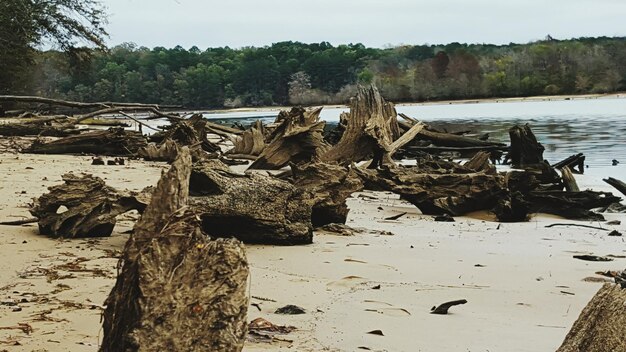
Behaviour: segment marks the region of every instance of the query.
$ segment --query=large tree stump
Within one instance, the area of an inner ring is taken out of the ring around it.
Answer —
[[[215,153],[220,151],[220,147],[208,140],[206,129],[206,123],[201,114],[196,114],[186,120],[181,120],[174,122],[170,128],[160,136],[156,137],[161,141],[158,144],[152,143],[138,150],[138,155],[146,160],[171,162],[175,160],[177,156],[177,152],[182,146],[188,146],[194,160],[202,159],[209,156],[207,153]],[[217,154],[211,156],[217,156]]]
[[[331,223],[345,223],[349,210],[346,204],[346,199],[353,193],[362,190],[363,185],[360,179],[350,167],[344,167],[337,164],[319,163],[313,163],[299,167],[292,164],[292,172],[294,185],[299,188],[306,190],[313,194],[313,202],[312,215],[311,220],[314,227],[319,227]]]
[[[302,108],[292,108],[291,112],[281,111],[276,119],[279,124],[269,136],[270,140],[264,148],[258,158],[250,165],[249,169],[279,169],[285,166],[289,163],[299,164],[309,162],[317,158],[328,150],[329,146],[324,142],[322,133],[325,125],[325,121],[319,121],[319,116],[322,108],[307,111]]]
[[[337,162],[341,164],[348,164],[368,159],[373,157],[378,162],[374,163],[378,165],[385,155],[391,151],[390,147],[393,141],[401,136],[397,122],[395,109],[392,103],[386,102],[382,97],[376,87],[358,87],[357,96],[352,98],[350,102],[350,111],[345,118],[347,122],[346,127],[338,143],[321,156],[321,162]]]
[[[83,237],[97,237],[110,236],[116,223],[116,216],[134,209],[142,213],[150,199],[150,190],[145,190],[140,194],[135,193],[123,194],[106,185],[102,179],[87,174],[80,177],[70,173],[62,176],[64,184],[50,187],[49,192],[35,199],[30,211],[38,220],[39,232],[43,235],[54,237],[74,238]],[[62,206],[68,209],[64,211],[57,213]]]
[[[87,153],[101,155],[109,155],[113,156],[122,155],[131,155],[136,153],[141,148],[146,146],[147,142],[145,138],[141,133],[133,131],[127,131],[122,128],[111,128],[107,130],[93,131],[67,137],[45,143],[37,140],[24,152],[39,154],[76,154]]]
[[[626,337],[624,333],[626,330],[626,290],[615,284],[605,283],[583,310],[564,340],[557,352],[609,352],[626,351]]]
[[[424,173],[415,167],[399,167],[395,168],[385,168],[378,170],[364,170],[355,168],[356,173],[364,180],[366,189],[390,191],[399,195],[404,199],[413,204],[424,214],[433,215],[447,214],[456,216],[479,210],[488,210],[493,208],[504,193],[504,178],[500,175],[490,175],[483,173],[449,174],[434,174]]]
[[[235,139],[233,148],[226,153],[228,154],[234,154],[256,156],[260,155],[265,147],[265,131],[264,126],[261,120],[257,120],[249,129],[243,132],[240,136]]]
[[[190,205],[200,215],[203,230],[210,235],[216,237],[235,237],[247,243],[263,243],[287,245],[312,243],[311,215],[313,202],[308,192],[299,189],[285,181],[266,175],[253,172],[246,174],[240,174],[218,167],[208,167],[199,165],[192,170],[191,194],[197,195],[190,198]]]
[[[187,148],[183,148],[170,170],[162,176],[150,204],[136,225],[134,234],[127,243],[122,260],[123,264],[115,285],[106,301],[103,327],[104,335],[101,347],[102,352],[135,351],[219,351],[235,352],[242,350],[247,326],[246,317],[248,301],[246,291],[249,270],[242,244],[236,241],[220,239],[213,241],[201,231],[197,215],[187,207],[191,159]]]
[[[537,140],[530,127],[528,124],[522,126],[516,125],[509,129],[511,144],[510,150],[507,156],[514,168],[523,168],[528,167],[532,168],[544,162],[543,153],[545,149]]]

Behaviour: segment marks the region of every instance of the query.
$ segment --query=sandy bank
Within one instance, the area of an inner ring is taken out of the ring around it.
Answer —
[[[289,350],[294,351],[356,351],[360,346],[376,351],[554,351],[586,303],[600,287],[600,283],[583,281],[588,277],[600,278],[595,271],[624,269],[626,250],[623,237],[608,237],[605,231],[571,227],[544,228],[546,224],[565,221],[540,215],[528,223],[502,224],[481,220],[482,214],[471,217],[459,217],[455,223],[439,223],[419,213],[416,208],[387,193],[367,192],[365,198],[355,194],[349,201],[349,226],[394,232],[393,236],[365,233],[346,237],[316,232],[313,245],[292,247],[248,246],[247,251],[252,270],[250,286],[253,306],[249,307],[249,321],[260,316],[275,323],[297,326],[298,330],[282,337],[287,341],[270,344],[247,344],[245,351]],[[14,326],[20,323],[29,323],[34,330],[28,335],[19,330],[0,330],[0,350],[19,351],[96,351],[102,333],[100,319],[101,306],[114,281],[118,256],[128,236],[134,214],[121,218],[112,237],[88,240],[55,240],[38,235],[36,225],[0,226],[0,296],[3,302],[18,299],[21,311],[13,311],[17,306],[0,305],[0,326]],[[90,166],[91,157],[0,154],[0,219],[9,221],[28,216],[27,203],[61,180],[59,176],[68,171],[92,173],[103,178],[113,187],[138,190],[157,181],[166,164],[132,161],[124,166]],[[442,302],[462,298],[470,301],[465,305],[452,308],[450,316],[429,315],[430,308]],[[306,314],[290,316],[274,314],[275,308],[294,303],[306,309]],[[613,262],[586,262],[571,258],[578,253],[616,256]],[[606,214],[607,220],[619,219],[626,225],[626,214]],[[409,212],[395,222],[382,219],[399,212]],[[606,228],[626,232],[626,226],[601,225]],[[366,333],[375,329],[383,330],[384,337]]]

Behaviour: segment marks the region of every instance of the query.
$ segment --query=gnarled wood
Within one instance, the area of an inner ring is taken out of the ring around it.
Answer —
[[[571,192],[579,192],[580,190],[577,183],[571,170],[568,166],[564,166],[561,170],[562,178],[566,191]]]
[[[147,142],[144,136],[137,132],[131,131],[127,131],[121,128],[109,128],[111,129],[88,132],[63,138],[49,142],[42,142],[38,139],[24,152],[38,154],[80,154],[85,153],[116,156],[121,155],[131,155],[136,153],[141,148],[146,146]]]
[[[73,174],[66,174],[62,176],[64,184],[50,187],[49,192],[35,199],[30,211],[38,220],[39,231],[43,235],[54,237],[74,238],[81,237],[97,237],[110,236],[116,223],[116,216],[133,209],[141,212],[146,206],[150,196],[147,190],[139,194],[135,193],[123,194],[106,185],[102,179],[89,175],[77,176]],[[62,206],[68,209],[64,211],[57,213]]]
[[[339,142],[319,159],[324,162],[337,162],[341,164],[349,164],[374,157],[373,166],[378,166],[386,155],[391,151],[390,147],[393,141],[399,137],[399,129],[397,124],[396,113],[393,104],[384,100],[375,86],[358,88],[357,96],[352,98],[350,102],[350,111],[346,117],[347,124]]]
[[[584,170],[585,166],[584,164],[585,160],[583,153],[578,153],[567,158],[559,162],[552,165],[552,167],[556,169],[560,169],[566,166],[570,167],[572,172],[580,174],[584,174]]]
[[[239,174],[220,167],[207,167],[195,164],[192,174],[191,193],[198,196],[191,197],[190,205],[199,215],[202,220],[203,230],[211,236],[220,237],[235,237],[247,243],[268,243],[286,245],[312,243],[311,209],[313,204],[309,193],[299,189],[289,183],[267,175],[257,173]]]
[[[472,170],[476,172],[484,172],[488,174],[495,174],[496,170],[495,165],[491,164],[490,161],[491,157],[490,153],[484,151],[480,151],[473,156],[470,160],[466,162],[463,166]]]
[[[322,133],[324,128],[325,122],[318,119],[322,108],[307,111],[302,108],[292,108],[289,112],[281,111],[277,119],[278,126],[272,132],[269,137],[270,141],[264,148],[258,158],[249,167],[249,169],[279,169],[285,166],[289,163],[299,164],[309,162],[317,158],[328,150],[329,146],[324,142]]]
[[[517,125],[510,128],[509,132],[511,143],[510,151],[506,158],[506,159],[510,159],[511,165],[515,168],[532,168],[544,162],[543,153],[545,149],[537,140],[528,124],[522,126]]]
[[[612,186],[625,196],[626,194],[626,183],[623,182],[617,179],[611,177],[602,180]]]
[[[187,148],[183,148],[169,171],[163,175],[154,193],[154,197],[135,227],[135,231],[125,248],[121,270],[115,285],[106,301],[103,326],[104,335],[100,351],[106,352],[133,351],[211,351],[237,352],[242,350],[247,326],[246,317],[248,301],[246,292],[249,269],[242,244],[234,240],[212,240],[202,232],[196,213],[185,207],[188,199],[191,158]]]
[[[431,174],[425,173],[414,167],[398,167],[393,169],[387,168],[376,170],[365,170],[354,168],[358,175],[364,180],[366,189],[390,191],[400,195],[404,199],[413,204],[424,214],[431,215],[447,214],[456,216],[479,210],[488,210],[494,207],[504,191],[504,178],[500,175],[489,175],[482,173],[452,174]]]
[[[532,191],[524,197],[531,205],[531,211],[558,215],[569,219],[588,220],[604,220],[604,217],[600,214],[592,212],[591,209],[607,207],[612,204],[617,203],[622,199],[606,192],[597,192],[588,190],[579,192],[557,191]]]
[[[331,223],[345,223],[349,210],[346,204],[346,199],[353,193],[362,190],[363,185],[360,179],[350,167],[344,167],[337,164],[319,163],[312,163],[300,167],[292,165],[293,182],[296,187],[306,190],[313,194],[313,204],[311,221],[314,227],[322,226]]]
[[[265,147],[265,132],[263,124],[261,120],[257,120],[249,129],[245,131],[235,140],[233,149],[229,150],[227,154],[237,154],[259,156]]]
[[[626,290],[617,285],[609,283],[605,283],[602,287],[594,296],[584,309],[565,338],[562,344],[556,352],[607,352],[626,351],[626,339],[624,335],[624,330],[626,326]]]

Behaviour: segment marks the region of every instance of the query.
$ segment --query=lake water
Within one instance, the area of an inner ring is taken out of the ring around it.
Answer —
[[[586,173],[600,177],[615,177],[626,181],[626,98],[599,98],[597,99],[582,99],[543,101],[525,101],[485,103],[397,105],[397,111],[448,131],[471,130],[474,134],[490,133],[490,140],[509,143],[508,129],[515,124],[529,123],[539,142],[545,146],[544,157],[552,163],[559,161],[573,154],[584,153],[589,166]],[[268,122],[274,121],[277,111],[261,112],[246,111],[204,114],[207,118],[231,122],[235,120],[245,125],[260,118]],[[320,117],[330,123],[336,123],[341,112],[349,110],[346,108],[325,108]],[[613,158],[622,162],[617,166],[612,166]]]

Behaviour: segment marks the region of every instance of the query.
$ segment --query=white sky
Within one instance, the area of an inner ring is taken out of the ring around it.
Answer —
[[[203,50],[208,47],[227,46],[233,47],[270,45],[275,42],[291,40],[309,43],[327,41],[334,45],[360,42],[371,47],[382,47],[401,44],[436,44],[454,42],[503,44],[511,42],[522,43],[542,39],[548,34],[558,39],[586,36],[626,36],[626,0],[354,0],[101,0],[109,8],[109,45],[131,42],[148,47],[160,46],[169,47],[180,45],[187,49],[194,45]]]

